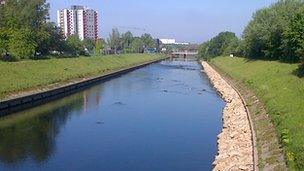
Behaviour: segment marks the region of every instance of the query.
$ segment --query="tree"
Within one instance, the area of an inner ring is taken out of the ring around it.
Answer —
[[[132,42],[131,46],[132,50],[132,52],[137,53],[143,53],[144,49],[144,43],[142,39],[138,37],[135,37],[133,41]]]
[[[225,50],[229,45],[232,41],[236,40],[237,38],[235,34],[236,33],[228,32],[222,32],[220,33],[210,41],[209,46],[209,54],[214,57],[217,56],[223,55]]]
[[[236,38],[235,39],[231,39],[231,41],[228,45],[224,50],[223,54],[221,55],[227,55],[225,56],[232,54],[234,54],[234,56],[243,56],[243,50],[242,41],[240,39]]]
[[[209,56],[210,58],[209,52],[208,54],[209,50],[209,47],[210,41],[208,41],[203,43],[199,46],[199,48],[198,53],[200,57],[200,58],[207,59],[208,59]]]
[[[289,47],[288,48],[293,54],[291,61],[296,61],[300,60],[301,62],[301,64],[299,68],[299,74],[302,76],[304,76],[304,26],[304,7],[302,7],[302,8],[298,10],[290,22],[287,28],[284,32],[284,34],[283,34],[285,39],[284,42],[285,47]]]
[[[83,42],[83,44],[85,48],[90,54],[94,53],[95,48],[96,44],[96,41],[91,39],[85,39]]]
[[[22,29],[13,31],[10,37],[8,45],[8,49],[10,53],[11,56],[17,60],[22,59],[26,59],[34,57],[36,46],[37,48],[37,45],[33,38],[33,33],[31,30],[27,29]]]
[[[65,39],[62,33],[61,32],[60,28],[59,28],[53,23],[46,23],[43,28],[43,31],[38,31],[36,37],[39,36],[40,38],[40,43],[36,50],[39,54],[44,55],[50,54],[50,52],[54,52],[55,51],[61,53],[65,50]]]
[[[18,30],[27,29],[31,30],[32,34],[31,40],[34,40],[36,45],[34,46],[36,47],[35,51],[40,53],[44,53],[48,50],[46,50],[45,42],[50,38],[50,34],[47,31],[48,27],[48,23],[46,22],[49,17],[49,4],[44,0],[6,0],[5,5],[2,5],[0,15],[1,15],[0,28],[7,30],[15,30],[14,33]]]
[[[291,20],[285,31],[283,35],[285,39],[284,40],[284,45],[294,53],[292,56],[294,56],[295,59],[289,59],[292,60],[299,60],[300,58],[303,59],[304,55],[304,11],[304,7],[300,8],[302,9],[299,9]]]
[[[122,45],[125,53],[130,53],[131,51],[131,45],[133,41],[134,38],[132,33],[129,31],[125,32],[127,33],[122,34],[121,38],[122,42]]]
[[[156,43],[152,36],[149,34],[146,33],[141,36],[141,37],[143,44],[145,48],[154,48],[156,47]]]
[[[3,18],[1,18],[2,22],[2,27],[9,28],[20,29],[25,27],[30,29],[35,32],[36,31],[40,29],[46,22],[49,17],[49,4],[45,2],[47,1],[45,0],[6,0],[6,4],[2,7],[3,9]]]
[[[46,22],[49,17],[49,4],[45,2],[47,1],[45,0],[20,0],[21,7],[23,7],[21,11],[21,23],[22,21],[21,27],[25,25],[29,27],[31,30],[35,32],[35,36],[34,37],[35,41],[38,45],[36,51],[40,54],[45,55],[49,53],[50,49],[46,49],[45,42],[50,42],[52,38],[51,37],[53,33],[57,31],[56,30],[54,31],[55,27],[50,23]]]
[[[9,52],[8,51],[9,36],[9,32],[8,31],[4,29],[0,29],[0,57],[5,53]]]
[[[71,35],[73,36],[69,36],[66,41],[67,49],[67,51],[73,55],[77,55],[76,56],[80,55],[84,55],[85,53],[83,43],[79,38],[77,35]]]
[[[101,55],[103,53],[104,49],[105,41],[102,39],[97,39],[96,42],[95,51],[95,55]]]
[[[110,34],[108,39],[107,40],[108,44],[110,47],[114,52],[115,54],[119,53],[117,52],[122,49],[121,44],[120,34],[117,28],[113,29],[112,28],[112,33]]]
[[[4,19],[3,21],[4,17],[4,5],[0,5],[0,19],[1,17],[0,22],[0,28],[3,28],[4,24]]]
[[[211,40],[204,43],[199,47],[199,55],[203,58],[207,58],[219,56],[223,55],[227,55],[233,53],[235,53],[235,51],[236,50],[232,49],[239,45],[238,44],[239,39],[236,37],[235,33],[229,32],[221,32],[215,37],[211,39]]]
[[[293,17],[296,11],[302,6],[303,6],[303,2],[299,0],[281,0],[267,8],[265,8],[256,12],[252,20],[245,29],[243,34],[245,55],[250,58],[260,58],[274,60],[280,59],[284,61],[291,61],[295,59],[290,59],[291,56],[294,56],[293,51],[289,47],[284,44],[284,38],[283,34],[285,31],[290,21]]]

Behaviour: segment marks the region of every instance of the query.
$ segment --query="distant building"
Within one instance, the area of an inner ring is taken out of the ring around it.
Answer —
[[[176,42],[176,40],[174,39],[160,39],[161,43],[166,45],[169,44],[175,44]]]
[[[176,40],[174,39],[160,39],[161,43],[165,45],[190,45],[190,43],[184,42],[176,42]]]
[[[71,9],[64,9],[57,11],[57,19],[58,25],[61,29],[65,36],[67,37],[71,35],[78,35],[81,40],[88,39],[97,40],[98,38],[98,15],[96,11],[92,9],[87,8],[83,6],[79,6],[73,5],[75,6],[71,6]]]
[[[175,45],[190,45],[190,43],[186,42],[179,42],[175,43]]]

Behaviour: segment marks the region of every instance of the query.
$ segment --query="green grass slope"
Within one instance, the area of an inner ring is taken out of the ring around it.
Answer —
[[[46,60],[30,60],[18,62],[0,62],[0,99],[4,98],[8,95],[12,93],[44,86],[54,83],[63,82],[73,79],[96,75],[103,74],[120,69],[125,68],[153,60],[162,58],[162,55],[142,54],[127,54],[129,55],[111,56],[81,57],[77,58],[52,59]]]

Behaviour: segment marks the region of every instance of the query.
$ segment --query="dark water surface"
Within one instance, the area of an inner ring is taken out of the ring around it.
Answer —
[[[132,72],[65,98],[21,112],[0,119],[0,170],[93,170],[116,171],[185,171],[210,170],[217,151],[216,140],[222,126],[221,119],[221,111],[224,104],[209,83],[208,79],[200,72],[201,68],[196,62],[164,61]]]

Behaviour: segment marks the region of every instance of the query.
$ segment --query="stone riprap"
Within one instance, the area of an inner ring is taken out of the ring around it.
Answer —
[[[223,111],[223,128],[222,132],[218,137],[218,153],[213,164],[215,171],[246,170],[254,170],[254,162],[253,157],[254,155],[252,134],[247,112],[242,99],[235,89],[231,86],[206,62],[202,62],[203,67],[205,72],[216,89],[225,101],[227,103]]]

